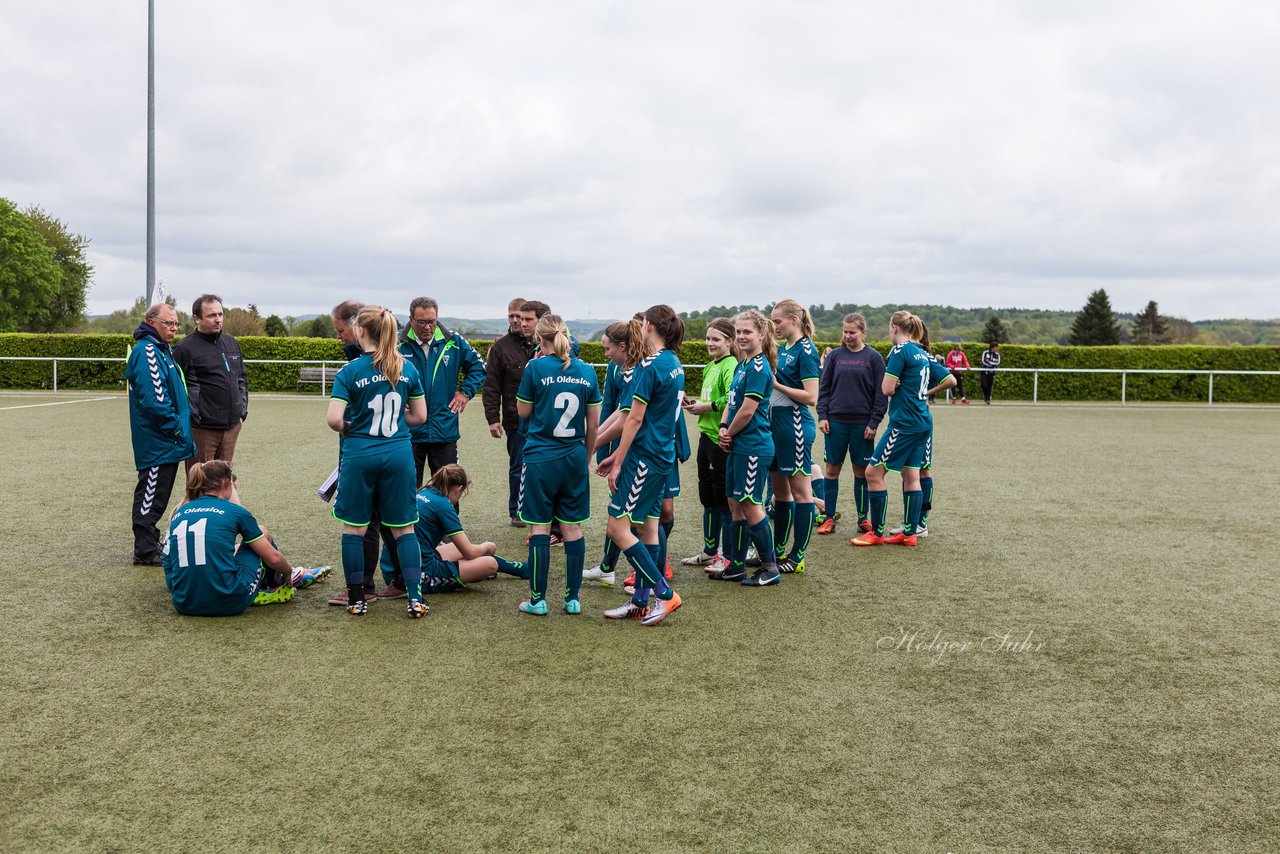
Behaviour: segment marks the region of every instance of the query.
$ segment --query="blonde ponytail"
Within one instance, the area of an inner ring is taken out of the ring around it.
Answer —
[[[550,344],[555,356],[561,360],[565,369],[569,367],[571,361],[570,352],[570,336],[566,325],[560,316],[548,312],[538,319],[535,329],[535,333],[540,339]]]
[[[398,327],[393,314],[386,309],[375,305],[368,305],[361,309],[356,318],[356,322],[374,345],[373,361],[388,383],[393,387],[398,384],[403,372],[403,358],[397,347]]]

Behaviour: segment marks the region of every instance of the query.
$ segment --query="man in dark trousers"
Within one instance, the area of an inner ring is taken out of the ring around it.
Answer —
[[[527,301],[518,297],[509,303],[507,315],[509,324],[509,332],[493,343],[488,352],[486,374],[482,389],[484,410],[491,435],[495,438],[505,438],[509,462],[509,490],[508,513],[512,527],[524,527],[518,516],[518,498],[523,457],[523,437],[520,433],[516,402],[516,395],[524,369],[537,349],[523,331],[521,309]]]
[[[181,370],[173,359],[170,344],[176,333],[178,323],[175,309],[165,303],[149,307],[143,321],[133,333],[135,343],[129,354],[126,371],[128,385],[131,437],[138,477],[132,508],[132,522],[134,537],[133,561],[135,565],[162,566],[161,547],[156,525],[167,507],[179,464],[195,454],[195,446],[191,436],[188,400]]]
[[[372,601],[378,598],[397,598],[407,596],[401,580],[399,560],[392,530],[381,524],[379,505],[375,502],[372,509],[372,517],[364,535],[364,558],[366,573],[363,586],[366,601]],[[365,305],[355,300],[347,300],[335,306],[330,315],[336,332],[343,345],[344,357],[350,362],[363,354],[356,341],[353,329],[358,313]],[[381,595],[375,592],[375,578],[379,565],[379,555],[384,542],[387,546],[394,573],[391,581]],[[343,590],[328,600],[329,605],[344,606],[349,605],[347,591]]]
[[[981,358],[981,365],[983,369],[980,374],[980,385],[986,406],[991,404],[993,388],[995,379],[995,370],[1001,365],[1001,355],[999,351],[999,342],[991,341],[988,349],[983,352]]]
[[[458,463],[459,415],[480,387],[486,376],[485,366],[476,352],[461,334],[448,330],[438,323],[438,303],[430,297],[417,297],[410,304],[410,320],[399,336],[399,351],[417,368],[425,386],[428,420],[411,428],[417,487],[423,486],[424,472],[428,467],[431,474],[444,465]]]
[[[193,302],[192,313],[196,326],[195,332],[184,337],[174,348],[174,358],[184,373],[190,405],[192,432],[197,454],[186,462],[187,470],[196,461],[203,463],[216,459],[232,462],[237,439],[248,413],[247,376],[241,351],[235,337],[222,331],[224,314],[222,301],[217,295],[203,294]]]

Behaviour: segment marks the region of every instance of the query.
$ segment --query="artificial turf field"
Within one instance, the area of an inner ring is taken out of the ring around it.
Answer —
[[[285,604],[217,620],[178,617],[169,605],[160,570],[130,566],[132,466],[126,400],[0,394],[4,654],[0,666],[0,851],[461,850],[1275,851],[1280,845],[1280,599],[1277,582],[1280,411],[1268,408],[936,407],[937,494],[928,537],[918,549],[848,547],[851,525],[813,540],[807,573],[761,591],[705,580],[701,569],[676,568],[685,607],[655,629],[603,620],[600,611],[624,600],[620,590],[585,589],[583,616],[559,613],[560,554],[553,552],[551,617],[518,615],[524,583],[507,577],[432,600],[428,619],[408,621],[401,601],[378,603],[360,620],[324,603],[339,587],[338,526],[312,492],[337,457],[320,400],[256,397],[236,455],[242,498],[296,564],[335,564],[335,577]],[[524,534],[506,526],[504,445],[488,436],[478,402],[464,413],[463,461],[476,484],[461,509],[469,534],[519,558]],[[685,465],[672,563],[701,547],[694,469]],[[603,527],[604,488],[594,479],[587,565],[594,564]],[[901,502],[891,475],[891,517]]]

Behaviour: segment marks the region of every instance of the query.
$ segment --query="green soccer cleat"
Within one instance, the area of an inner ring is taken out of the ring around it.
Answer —
[[[566,614],[577,615],[583,610],[579,599],[569,599],[564,602],[564,610]]]
[[[258,606],[288,603],[293,597],[295,588],[283,585],[277,588],[260,588],[256,594],[254,599],[251,605]]]
[[[544,599],[535,603],[528,600],[520,603],[518,607],[522,613],[539,616],[546,616],[548,613],[547,601]]]

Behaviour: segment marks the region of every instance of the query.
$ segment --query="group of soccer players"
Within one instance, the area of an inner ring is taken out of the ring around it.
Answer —
[[[705,338],[709,355],[700,399],[686,398],[684,370],[677,355],[685,325],[670,305],[656,305],[606,329],[601,340],[609,361],[602,395],[594,370],[573,355],[572,339],[561,317],[547,312],[538,320],[534,335],[538,350],[524,371],[516,398],[525,438],[519,515],[531,528],[526,562],[498,558],[494,543],[470,543],[458,519],[458,504],[470,484],[460,465],[441,466],[426,485],[417,484],[409,428],[427,419],[423,379],[397,349],[398,322],[388,309],[365,305],[351,326],[361,354],[337,372],[326,420],[342,436],[335,516],[342,524],[341,554],[350,615],[367,613],[365,589],[377,567],[366,565],[364,533],[374,517],[390,528],[412,618],[428,613],[422,580],[469,583],[502,572],[529,580],[530,594],[518,610],[537,617],[548,613],[552,525],[557,522],[564,547],[564,613],[580,614],[583,579],[612,586],[616,561],[624,556],[633,571],[624,584],[631,599],[603,616],[657,625],[681,607],[666,554],[679,485],[679,464],[692,455],[683,413],[697,415],[699,495],[703,510],[703,551],[682,563],[704,567],[711,578],[753,587],[776,586],[784,573],[802,573],[811,536],[835,531],[840,471],[847,456],[852,463],[859,533],[853,545],[915,544],[928,506],[919,475],[932,465],[932,424],[927,398],[954,383],[953,377],[926,354],[924,322],[907,312],[896,312],[889,327],[894,346],[887,363],[865,343],[866,323],[858,313],[845,318],[842,346],[821,362],[812,338],[813,324],[806,308],[790,298],[775,305],[769,318],[755,310],[711,321]],[[217,461],[191,467],[186,502],[175,512],[169,531],[185,557],[189,531],[200,527],[199,549],[206,550],[205,525],[223,519],[220,543],[231,582],[226,604],[216,613],[239,613],[265,591],[298,583],[289,564],[236,500],[230,465]],[[599,564],[587,571],[582,525],[590,516],[591,455],[597,474],[605,478],[610,492],[605,548]],[[902,473],[904,502],[903,528],[886,534],[887,494],[884,470]],[[816,481],[811,450],[819,429],[826,438],[826,471]],[[873,440],[887,407],[890,422],[877,443]],[[247,547],[235,553],[237,535]]]

